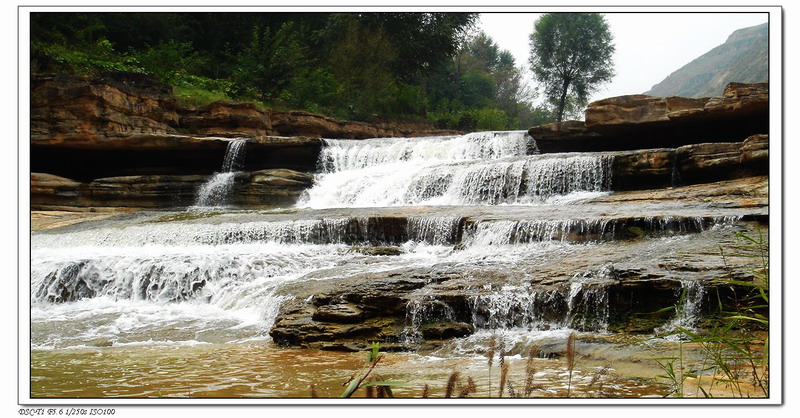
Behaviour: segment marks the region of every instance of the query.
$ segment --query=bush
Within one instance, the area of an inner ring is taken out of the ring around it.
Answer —
[[[32,55],[49,64],[47,70],[84,76],[90,76],[102,73],[116,72],[145,73],[136,57],[121,55],[115,52],[112,43],[105,39],[101,39],[96,42],[89,44],[75,45],[71,48],[57,43],[48,44],[35,42],[31,45]]]
[[[157,46],[149,46],[143,51],[133,55],[145,70],[156,77],[165,84],[176,85],[199,70],[205,62],[192,48],[191,43],[179,43],[174,40],[170,40],[166,42],[161,41]]]

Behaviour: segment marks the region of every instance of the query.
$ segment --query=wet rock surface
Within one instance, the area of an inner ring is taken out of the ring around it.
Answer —
[[[523,257],[510,265],[500,261],[488,261],[481,267],[443,261],[431,269],[338,277],[315,283],[312,287],[299,284],[282,289],[295,298],[282,307],[270,335],[280,344],[314,347],[324,343],[330,349],[368,341],[378,341],[391,344],[394,349],[412,349],[420,345],[441,344],[444,340],[467,336],[480,329],[517,327],[539,329],[566,326],[580,330],[594,330],[601,328],[624,333],[652,333],[654,329],[675,320],[676,311],[662,311],[667,307],[675,305],[691,283],[702,286],[702,291],[691,296],[700,308],[695,314],[713,312],[718,300],[729,308],[750,291],[747,286],[718,284],[713,281],[722,278],[752,283],[757,263],[737,258],[730,263],[723,259],[718,246],[736,242],[729,233],[711,232],[683,236],[675,239],[649,238],[580,245],[562,253],[551,251],[547,257]],[[762,227],[751,224],[742,228],[751,232]],[[349,320],[357,313],[360,319],[356,327]]]

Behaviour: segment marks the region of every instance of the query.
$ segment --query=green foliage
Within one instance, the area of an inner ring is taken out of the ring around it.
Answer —
[[[445,112],[458,112],[456,123],[462,126],[500,126],[502,117],[486,108],[506,110],[494,102],[495,77],[478,65],[474,74],[462,80],[460,72],[454,83],[457,96],[445,97],[439,95],[434,74],[447,74],[454,58],[477,20],[477,13],[128,13],[57,13],[33,13],[31,17],[32,72],[50,72],[86,76],[115,72],[131,72],[149,74],[171,87],[178,102],[187,105],[202,105],[218,100],[249,101],[272,107],[298,109],[349,119],[371,120],[375,117],[426,117],[431,104],[446,98],[448,103],[459,102]],[[491,40],[487,38],[482,41],[495,56],[491,72],[501,61]],[[461,114],[471,108],[476,114]],[[462,81],[466,88],[461,96]]]
[[[342,83],[344,88],[341,93],[344,104],[350,119],[364,119],[375,113],[386,110],[390,105],[395,88],[394,79],[391,67],[396,58],[395,53],[388,38],[384,34],[381,29],[374,30],[354,21],[346,28],[346,32],[333,52],[330,59],[330,65],[333,73]]]
[[[725,277],[714,280],[715,284],[732,287],[737,286],[749,289],[745,295],[739,295],[738,303],[733,310],[727,311],[718,297],[720,316],[713,320],[709,329],[700,332],[677,326],[677,334],[688,344],[699,345],[703,353],[701,363],[688,368],[684,363],[683,340],[680,345],[681,351],[677,357],[656,359],[666,373],[657,377],[671,382],[673,396],[680,397],[685,396],[684,384],[687,377],[702,379],[705,375],[707,380],[698,380],[696,396],[713,397],[715,387],[729,392],[729,397],[749,397],[759,394],[769,397],[769,337],[760,335],[768,330],[769,320],[767,313],[769,308],[769,274],[768,245],[761,232],[757,238],[737,231],[738,244],[729,249],[721,248],[723,260],[739,257],[758,260],[760,267],[753,272],[753,282],[737,280]],[[680,303],[664,310],[680,310]]]
[[[50,66],[64,72],[85,76],[96,75],[100,73],[121,72],[143,73],[145,71],[135,57],[119,55],[115,52],[111,43],[106,39],[101,39],[93,43],[81,45],[77,48],[70,48],[60,44],[49,44],[34,42],[31,46],[33,56],[37,66],[41,65],[41,61],[48,62]]]
[[[610,81],[614,74],[612,58],[614,52],[613,39],[607,23],[602,15],[597,13],[545,13],[535,23],[533,32],[530,36],[531,53],[530,62],[535,77],[543,85],[545,96],[554,109],[558,121],[562,121],[566,112],[575,112],[586,105],[590,93],[603,83]]]
[[[375,373],[374,376],[370,377],[378,363],[382,358],[379,352],[380,348],[379,343],[375,342],[368,353],[366,364],[362,370],[352,376],[345,384],[347,385],[340,397],[345,398],[349,398],[353,396],[359,388],[365,388],[368,397],[374,396],[373,388],[377,388],[379,392],[378,397],[384,397],[393,398],[394,396],[391,387],[405,385],[405,382],[387,381]]]
[[[140,52],[131,54],[141,65],[144,70],[158,78],[162,82],[169,85],[176,85],[189,80],[185,80],[194,76],[203,65],[205,60],[193,49],[190,42],[180,43],[174,40],[169,40],[165,42],[161,41],[155,46],[149,46]]]
[[[235,95],[243,97],[255,97],[261,100],[269,102],[277,99],[281,92],[292,80],[298,68],[302,66],[305,61],[306,53],[305,48],[299,41],[293,22],[286,22],[275,31],[258,25],[253,26],[248,46],[236,56],[236,69],[232,76],[236,90]]]
[[[296,109],[303,109],[313,113],[335,113],[340,99],[340,95],[342,88],[339,82],[330,72],[323,68],[316,68],[302,72],[298,77],[293,77],[289,83],[279,96],[278,101],[284,107]]]

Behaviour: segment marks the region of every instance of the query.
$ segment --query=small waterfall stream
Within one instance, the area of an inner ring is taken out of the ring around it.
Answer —
[[[198,189],[195,207],[201,208],[214,207],[221,207],[226,205],[227,200],[233,189],[236,172],[240,171],[243,167],[245,158],[247,139],[237,139],[229,142],[226,149],[221,171],[211,176],[207,182]]]

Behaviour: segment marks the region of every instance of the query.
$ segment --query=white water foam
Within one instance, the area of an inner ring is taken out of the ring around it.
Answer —
[[[297,206],[315,208],[344,207],[376,207],[421,205],[512,204],[540,204],[556,197],[579,193],[598,193],[607,191],[610,187],[613,157],[601,154],[581,155],[551,154],[532,156],[520,156],[497,159],[483,159],[454,162],[419,159],[400,162],[393,161],[375,165],[340,164],[345,170],[319,173],[316,177],[314,186],[306,192]],[[592,197],[578,194],[561,201]]]

